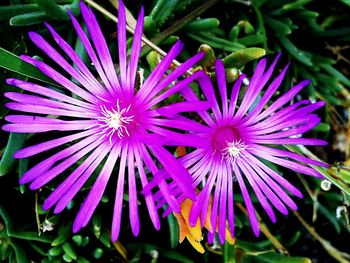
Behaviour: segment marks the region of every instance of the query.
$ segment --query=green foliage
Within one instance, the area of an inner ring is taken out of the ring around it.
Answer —
[[[297,186],[305,197],[297,202],[300,213],[292,212],[287,216],[278,216],[276,224],[271,223],[263,213],[257,198],[252,195],[252,201],[260,214],[259,218],[262,230],[260,237],[256,238],[251,231],[245,211],[238,205],[243,203],[243,197],[235,187],[235,244],[221,246],[216,242],[212,245],[206,244],[206,231],[202,243],[207,251],[202,255],[196,252],[186,240],[179,244],[179,229],[176,219],[171,215],[162,221],[161,232],[153,230],[143,201],[139,202],[141,221],[140,237],[134,238],[131,233],[126,206],[123,212],[123,225],[119,242],[112,243],[110,239],[110,226],[115,188],[108,189],[93,218],[86,228],[78,233],[71,233],[74,217],[92,185],[90,181],[61,214],[41,210],[41,205],[59,182],[54,182],[35,192],[27,190],[28,186],[18,185],[18,179],[25,171],[47,156],[33,157],[17,161],[12,156],[16,150],[41,140],[42,135],[9,134],[0,130],[0,260],[7,262],[133,262],[281,262],[305,263],[313,261],[326,262],[350,260],[347,254],[340,252],[348,250],[349,229],[350,189],[350,143],[349,118],[350,78],[349,65],[350,25],[348,19],[350,4],[348,0],[329,1],[293,0],[212,0],[208,1],[192,0],[154,0],[145,2],[145,36],[165,51],[178,37],[184,41],[185,48],[181,55],[180,62],[200,50],[206,54],[200,65],[214,79],[213,66],[217,57],[224,62],[229,83],[237,78],[239,71],[243,71],[249,76],[257,60],[266,54],[271,58],[278,52],[282,52],[282,62],[292,61],[292,65],[280,94],[289,89],[294,83],[308,78],[313,82],[297,99],[326,100],[327,107],[319,111],[322,121],[309,135],[326,138],[331,144],[327,147],[308,150],[302,147],[288,147],[288,149],[314,158],[318,157],[332,165],[329,169],[317,168],[331,184],[330,189],[326,189],[320,180],[297,175],[274,165],[267,164]],[[3,119],[7,112],[3,92],[16,89],[5,84],[6,78],[12,77],[26,79],[56,89],[58,85],[34,67],[22,61],[18,55],[26,53],[31,56],[42,54],[33,45],[27,36],[29,31],[39,31],[45,38],[49,32],[41,24],[48,20],[69,43],[88,66],[87,54],[72,28],[65,10],[69,8],[80,21],[78,0],[9,0],[0,2],[0,59],[1,77],[0,120],[5,123]],[[160,55],[145,45],[142,49],[140,62],[146,76],[159,63]],[[99,19],[112,52],[116,52],[115,43],[116,24],[98,13]],[[132,1],[124,1],[135,17],[141,4]],[[99,2],[112,13],[117,13],[107,0]],[[43,57],[44,61],[55,67],[53,62]],[[177,100],[179,96],[173,96],[170,100]],[[60,175],[60,180],[69,174]],[[124,199],[129,199],[126,192]]]

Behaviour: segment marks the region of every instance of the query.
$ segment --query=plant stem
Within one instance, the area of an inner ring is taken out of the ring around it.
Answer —
[[[339,262],[344,263],[349,263],[350,257],[350,255],[344,252],[339,251],[339,250],[334,247],[325,239],[320,236],[313,227],[308,224],[301,216],[297,211],[293,211],[294,214],[301,223],[315,239],[319,241],[329,255]]]

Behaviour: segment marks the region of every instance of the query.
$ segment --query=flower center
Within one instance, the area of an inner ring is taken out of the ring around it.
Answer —
[[[235,159],[239,157],[246,148],[247,150],[247,145],[242,141],[241,136],[239,132],[235,127],[229,126],[223,126],[216,129],[213,135],[212,140],[212,145],[214,152],[222,154],[221,155],[222,160],[226,159],[228,162],[233,163]]]
[[[133,121],[134,116],[128,114],[130,109],[131,105],[125,108],[120,108],[120,100],[117,100],[116,104],[116,108],[107,109],[105,105],[101,106],[101,112],[103,116],[97,119],[103,123],[97,124],[104,129],[102,131],[103,135],[102,138],[108,136],[111,144],[112,143],[112,139],[115,133],[116,133],[120,139],[126,135],[130,136],[127,126]]]
[[[243,142],[241,140],[237,140],[239,141],[227,142],[227,147],[222,150],[222,154],[225,159],[230,162],[234,162],[236,158],[240,158],[239,157],[246,148],[247,150],[247,145]]]

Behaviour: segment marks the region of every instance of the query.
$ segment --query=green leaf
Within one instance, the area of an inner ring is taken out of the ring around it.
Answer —
[[[350,6],[350,0],[338,0],[341,2],[345,4],[346,5]]]
[[[236,261],[235,245],[231,245],[227,242],[226,241],[223,247],[223,262],[228,263],[235,263]]]
[[[321,67],[327,72],[338,79],[340,82],[349,87],[350,87],[350,79],[348,78],[343,74],[332,66],[328,64],[321,64]]]
[[[202,33],[200,32],[195,34],[191,33],[188,33],[188,37],[189,36],[195,40],[199,41],[200,43],[209,45],[213,48],[215,48],[227,51],[234,52],[246,47],[244,45],[227,40],[223,38],[218,37],[212,34]]]
[[[282,7],[283,11],[284,9],[285,11],[299,8],[308,3],[312,1],[313,0],[295,0],[297,1],[293,1],[290,3],[286,4]]]
[[[296,59],[304,64],[308,66],[313,66],[310,55],[307,53],[298,49],[289,39],[283,36],[280,36],[279,39],[281,43],[288,52]]]
[[[35,1],[37,4],[50,18],[58,20],[68,20],[69,18],[69,16],[67,12],[54,1],[56,0],[35,0]]]
[[[11,232],[10,236],[13,237],[26,240],[43,242],[44,243],[50,243],[52,242],[52,238],[44,234],[39,235],[37,232],[23,231],[18,231],[14,232]]]
[[[176,248],[179,243],[179,229],[177,221],[173,214],[171,214],[167,216],[168,223],[169,227],[170,239],[170,245],[172,249]]]
[[[93,257],[96,259],[100,259],[102,256],[104,251],[100,248],[96,248],[93,252]]]
[[[99,239],[103,245],[104,244],[106,247],[110,248],[111,246],[111,242],[109,234],[107,231],[103,231],[99,238]]]
[[[72,259],[76,260],[77,259],[77,255],[73,248],[69,242],[65,242],[64,244],[63,242],[62,248],[65,253],[65,255],[67,255]]]
[[[328,123],[320,123],[314,128],[313,129],[314,131],[319,132],[329,132],[331,127],[330,126]]]
[[[265,50],[261,48],[245,48],[247,49],[242,49],[233,53],[232,53],[228,56],[222,59],[223,63],[224,63],[225,67],[232,67],[241,68],[249,62],[260,58],[266,54]]]
[[[15,163],[15,159],[13,158],[13,154],[18,150],[22,148],[25,141],[26,137],[27,134],[19,133],[10,133],[9,139],[4,153],[1,159],[0,164],[0,176],[3,176],[7,174],[13,167]]]
[[[280,20],[274,19],[270,17],[266,16],[265,19],[269,26],[279,35],[288,35],[293,32],[292,31],[290,27],[285,23]]]
[[[0,20],[2,20],[6,21],[15,16],[22,14],[40,10],[38,6],[35,4],[22,4],[18,5],[0,6]]]
[[[29,160],[28,158],[22,158],[24,159],[19,159],[18,171],[19,179],[23,176],[24,173],[28,170],[28,166]],[[23,194],[25,191],[25,187],[27,187],[23,184],[20,184],[19,187],[21,193]]]
[[[34,12],[17,15],[11,18],[9,22],[11,26],[26,26],[43,23],[44,22],[48,20],[49,20],[49,18],[46,14],[45,12],[40,10],[41,11],[34,11]]]
[[[52,245],[53,246],[57,246],[65,242],[69,237],[71,233],[71,224],[61,224],[58,231],[58,236],[53,240]]]
[[[51,248],[49,251],[49,255],[54,256],[58,256],[62,254],[63,250],[60,246],[58,246]]]
[[[254,46],[259,45],[263,43],[265,38],[263,35],[251,35],[246,37],[238,38],[237,37],[236,42],[245,46]]]
[[[178,0],[157,0],[157,1],[152,10],[150,14],[150,18],[151,16],[156,25],[161,26],[166,22],[169,17],[173,15],[173,11],[176,7],[178,3]]]
[[[189,32],[211,31],[212,30],[218,27],[220,22],[219,21],[217,18],[207,18],[205,19],[200,19],[193,21],[187,25],[184,29],[185,30]]]
[[[16,262],[25,263],[29,262],[29,261],[24,249],[19,246],[16,242],[13,241],[12,240],[10,244],[13,248],[15,253],[16,261]]]
[[[256,262],[276,263],[281,263],[279,262],[288,263],[311,263],[311,261],[309,258],[301,257],[295,257],[287,256],[274,252],[265,252],[267,253],[258,254],[260,255],[256,256]]]
[[[59,86],[54,82],[35,67],[32,65],[23,61],[16,55],[0,47],[0,67],[1,67],[14,72],[30,78],[38,80],[54,86]]]

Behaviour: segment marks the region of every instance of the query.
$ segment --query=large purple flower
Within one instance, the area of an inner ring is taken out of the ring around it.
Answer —
[[[119,75],[117,75],[105,40],[94,14],[84,3],[79,4],[90,36],[86,34],[73,15],[69,12],[74,27],[100,79],[95,78],[81,59],[68,43],[60,37],[50,25],[46,25],[59,46],[72,63],[67,60],[37,33],[28,33],[33,42],[66,72],[75,82],[69,79],[43,62],[27,56],[20,57],[25,61],[31,63],[62,86],[62,92],[21,80],[8,79],[7,83],[31,93],[27,94],[8,92],[4,95],[13,101],[6,104],[9,109],[33,114],[35,115],[10,115],[5,118],[9,123],[2,127],[5,131],[21,133],[39,133],[52,131],[71,132],[60,137],[15,152],[15,158],[24,158],[56,148],[61,149],[56,153],[27,171],[19,181],[23,184],[31,182],[30,189],[38,189],[63,173],[68,174],[67,170],[75,164],[76,167],[53,192],[45,201],[43,208],[47,209],[55,206],[54,213],[62,211],[102,163],[103,167],[96,178],[91,190],[81,207],[73,225],[73,231],[76,232],[88,223],[102,196],[111,176],[117,176],[117,181],[112,229],[112,239],[116,240],[119,234],[125,183],[127,183],[129,198],[129,215],[133,234],[138,235],[140,225],[138,213],[136,176],[137,172],[143,186],[149,183],[144,166],[154,175],[161,169],[165,169],[173,180],[187,196],[193,199],[196,193],[191,185],[192,180],[188,172],[163,146],[190,142],[187,135],[181,135],[165,127],[184,124],[179,120],[173,121],[161,115],[161,111],[176,113],[185,110],[193,110],[197,107],[208,108],[208,104],[185,102],[159,108],[157,105],[198,77],[201,73],[197,73],[173,85],[176,80],[201,59],[202,54],[198,54],[188,60],[168,75],[164,76],[175,57],[179,54],[183,46],[181,42],[177,42],[145,81],[136,87],[135,83],[142,36],[144,13],[142,8],[138,18],[129,61],[127,56],[125,7],[120,0],[118,31]],[[159,219],[152,195],[147,195],[145,199],[154,228],[159,229]],[[169,194],[165,183],[160,183],[159,188],[173,208],[179,212],[179,206]]]
[[[288,207],[293,210],[298,208],[286,191],[301,198],[302,194],[299,190],[266,164],[267,161],[310,176],[321,177],[321,175],[308,165],[327,166],[327,164],[309,159],[301,155],[285,150],[283,145],[326,145],[325,141],[317,139],[301,138],[301,134],[305,133],[318,124],[320,120],[317,115],[312,112],[323,106],[324,102],[312,103],[308,100],[303,100],[287,106],[282,107],[290,102],[301,89],[308,85],[309,81],[303,81],[292,88],[272,103],[268,103],[280,85],[287,71],[287,67],[268,85],[266,90],[261,92],[270,79],[279,57],[279,55],[266,71],[266,59],[260,60],[242,99],[239,96],[245,75],[241,75],[231,88],[229,99],[226,85],[225,72],[222,62],[217,59],[216,66],[217,81],[221,104],[217,100],[211,80],[206,76],[199,78],[199,83],[207,100],[211,106],[210,111],[198,111],[203,123],[203,129],[207,128],[206,132],[192,132],[193,137],[206,138],[208,142],[206,147],[200,147],[179,159],[191,173],[193,180],[193,187],[201,189],[192,207],[189,219],[191,225],[195,225],[198,219],[204,225],[209,213],[213,231],[209,235],[209,241],[212,243],[217,227],[221,244],[225,242],[225,232],[227,222],[231,234],[234,236],[234,198],[233,185],[238,182],[247,209],[250,222],[255,235],[259,235],[259,224],[247,186],[250,185],[262,206],[274,223],[276,219],[272,206],[284,214],[288,213]],[[199,102],[199,98],[188,88],[181,92],[188,102]],[[168,177],[167,172],[163,171],[143,190],[147,192],[155,182],[159,182]],[[185,198],[181,190],[175,184],[171,184],[171,190],[181,203]],[[159,207],[166,203],[160,192],[155,195]],[[168,209],[165,214],[172,210]]]

